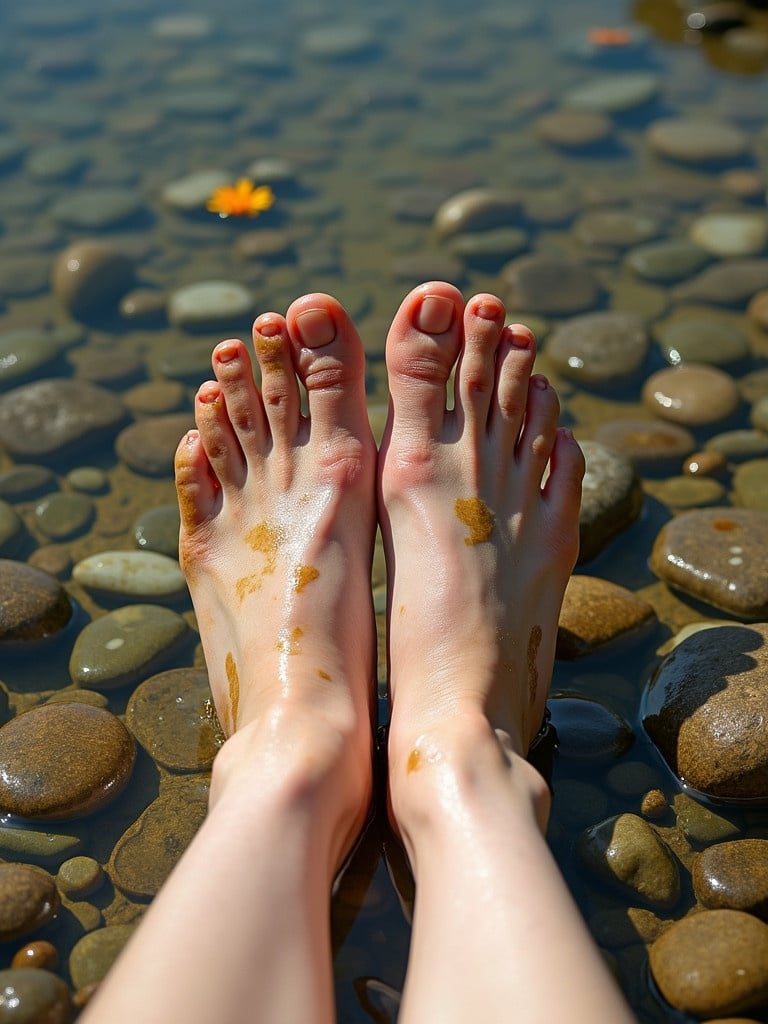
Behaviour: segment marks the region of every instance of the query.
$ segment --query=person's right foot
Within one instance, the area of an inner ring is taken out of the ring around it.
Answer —
[[[578,513],[585,460],[570,432],[556,428],[560,403],[544,376],[531,374],[535,355],[534,335],[524,326],[504,327],[504,306],[494,295],[478,294],[465,305],[459,292],[448,284],[432,282],[411,291],[396,315],[386,344],[391,407],[379,458],[379,514],[387,558],[389,604],[390,784],[445,758],[441,744],[448,733],[460,743],[465,723],[487,721],[508,753],[525,755],[542,722],[551,677],[559,609],[578,551]],[[456,363],[454,409],[447,409],[446,384]]]

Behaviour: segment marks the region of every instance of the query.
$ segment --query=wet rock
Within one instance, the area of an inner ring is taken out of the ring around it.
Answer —
[[[223,736],[212,711],[212,698],[206,671],[192,668],[178,668],[151,677],[143,682],[134,692],[127,707],[126,721],[134,735],[155,761],[174,771],[203,771],[210,768]]]
[[[70,1024],[72,1010],[69,988],[61,978],[46,969],[24,967],[0,970],[0,988],[5,1006],[13,1007],[6,1016],[6,1020],[21,1024]]]
[[[632,728],[621,716],[596,700],[574,694],[556,694],[550,698],[549,705],[552,723],[557,733],[557,746],[559,754],[563,757],[579,759],[600,760],[618,757],[627,750],[633,740]]]
[[[707,268],[691,279],[676,287],[673,294],[677,300],[696,300],[714,304],[730,306],[741,306],[752,298],[757,291],[768,287],[768,259],[754,259],[750,260],[732,259]]]
[[[16,254],[11,262],[0,262],[0,295],[6,298],[27,298],[38,295],[47,289],[49,274],[49,256],[40,254]]]
[[[566,92],[563,98],[564,104],[570,108],[596,113],[609,114],[618,114],[634,109],[647,103],[658,95],[660,88],[660,81],[658,76],[652,73],[636,72],[590,79],[573,87]]]
[[[254,312],[254,297],[249,289],[236,282],[223,280],[210,280],[200,282],[178,289],[171,294],[168,301],[168,320],[178,326],[196,329],[208,329],[248,320]]]
[[[718,256],[727,257],[746,257],[759,255],[765,248],[768,238],[768,218],[758,212],[729,212],[727,213],[711,213],[700,216],[692,224],[690,230],[691,239],[704,250]]]
[[[742,429],[721,432],[712,436],[705,442],[705,450],[712,453],[725,456],[730,462],[739,462],[749,459],[768,456],[768,435],[759,430]]]
[[[546,352],[553,365],[561,375],[587,385],[613,385],[631,379],[645,363],[649,347],[648,333],[642,318],[631,313],[600,312],[574,317],[556,326],[547,341]]]
[[[649,483],[647,490],[656,499],[671,508],[679,510],[702,507],[709,505],[720,505],[725,499],[725,489],[722,484],[717,481],[703,477],[695,477],[688,474],[668,478],[657,483]]]
[[[0,760],[4,765],[0,785],[0,808],[2,812],[34,820],[66,820],[92,813],[111,802],[120,794],[130,778],[135,756],[133,739],[121,721],[106,710],[75,702],[41,705],[16,717],[0,729]]]
[[[454,236],[450,243],[450,251],[468,265],[480,269],[494,270],[528,248],[529,241],[527,233],[519,228],[508,227],[472,233],[465,233]]]
[[[458,193],[445,200],[436,212],[434,219],[434,228],[439,237],[445,238],[455,235],[495,230],[505,226],[519,226],[521,208],[519,196],[514,193],[486,188],[473,188]]]
[[[81,317],[102,311],[112,310],[120,296],[129,290],[133,283],[134,267],[131,259],[104,243],[93,241],[81,241],[73,244],[61,253],[53,267],[52,286],[54,293],[66,311],[75,317]]]
[[[697,363],[718,366],[724,366],[747,359],[751,353],[748,338],[731,323],[695,316],[660,325],[655,328],[655,334],[662,352],[668,363],[674,365],[689,363]]]
[[[131,825],[115,845],[109,865],[109,873],[116,885],[130,896],[141,899],[153,898],[164,882],[199,828],[207,812],[207,797],[203,787],[195,781],[190,785],[177,785],[153,801],[136,822]]]
[[[216,189],[232,183],[232,174],[222,169],[201,169],[167,184],[163,189],[161,195],[163,202],[174,209],[187,212],[205,209],[206,203]]]
[[[740,839],[729,842],[724,842],[708,847],[695,860],[692,873],[694,891],[699,902],[709,909],[733,909],[753,914],[763,919],[768,918],[768,839]]]
[[[642,394],[645,405],[659,417],[689,427],[709,426],[726,420],[734,414],[740,402],[738,389],[732,377],[720,369],[702,364],[686,364],[657,371],[646,380]]]
[[[680,239],[671,239],[638,246],[626,254],[626,264],[639,275],[648,280],[664,284],[672,283],[688,277],[700,270],[711,260],[708,254],[692,242]]]
[[[59,890],[65,895],[73,899],[82,899],[96,891],[103,885],[106,876],[99,862],[89,856],[79,856],[70,858],[60,865],[56,880]]]
[[[44,498],[36,505],[34,514],[37,528],[49,538],[56,541],[63,541],[84,533],[93,521],[96,510],[95,504],[86,494],[58,492]]]
[[[72,572],[73,579],[88,590],[130,598],[149,600],[176,600],[187,592],[186,581],[177,561],[165,555],[149,551],[104,551],[87,557],[76,564]]]
[[[156,552],[167,556],[178,561],[178,549],[180,522],[180,517],[178,504],[157,506],[149,509],[140,516],[133,526],[133,534],[136,545],[140,550]]]
[[[133,470],[146,476],[172,476],[175,453],[181,439],[187,430],[194,426],[194,419],[191,411],[154,416],[146,416],[125,428],[117,437],[115,447],[118,456]]]
[[[736,468],[733,477],[733,485],[737,504],[746,508],[768,512],[768,459],[764,458],[746,461]]]
[[[241,234],[235,245],[235,252],[241,258],[246,260],[263,262],[269,265],[294,261],[296,256],[296,244],[294,239],[288,231],[275,229],[262,229]]]
[[[646,133],[646,139],[651,149],[659,155],[684,163],[699,164],[709,162],[733,161],[747,152],[748,144],[746,136],[741,130],[727,123],[714,120],[679,118],[669,118],[656,121],[650,125]]]
[[[643,725],[671,769],[689,786],[714,799],[765,802],[768,791],[768,724],[764,716],[765,693],[768,686],[768,624],[751,626],[721,626],[697,632],[689,636],[664,658],[647,687],[644,698]]]
[[[20,940],[54,918],[58,912],[60,900],[53,878],[47,871],[31,865],[16,863],[0,863],[0,941],[6,942]]]
[[[137,326],[147,327],[159,325],[165,322],[166,318],[167,296],[164,292],[149,288],[134,288],[124,294],[119,303],[119,313],[126,320]]]
[[[588,655],[622,637],[637,634],[655,620],[655,612],[651,605],[627,589],[609,581],[586,575],[574,575],[568,582],[559,619],[556,649],[556,657],[569,660]]]
[[[651,947],[649,956],[652,975],[661,993],[670,1005],[683,1012],[709,1019],[719,1015],[732,1014],[759,1006],[768,998],[768,926],[752,915],[732,910],[712,910],[686,917],[674,923]]]
[[[726,474],[728,465],[726,455],[713,451],[700,451],[692,454],[683,464],[683,473],[695,477],[721,477]]]
[[[210,35],[213,29],[212,19],[205,15],[193,13],[181,13],[177,14],[166,15],[153,19],[149,27],[151,36],[160,40],[176,42],[186,42],[204,39]]]
[[[574,234],[578,241],[587,246],[622,249],[645,242],[661,233],[661,223],[655,218],[628,210],[597,209],[585,212],[577,220],[573,228]]]
[[[378,48],[376,37],[367,26],[345,22],[334,24],[325,24],[304,32],[299,42],[302,51],[313,58],[323,61],[343,61],[370,55]]]
[[[145,383],[139,384],[122,394],[122,398],[129,409],[136,413],[152,414],[156,415],[178,411],[182,405],[188,404],[186,390],[181,382],[174,380],[153,380]]]
[[[110,925],[103,928],[99,928],[83,936],[74,946],[69,957],[69,971],[75,988],[81,989],[90,984],[101,981],[105,977],[112,965],[124,948],[135,929],[135,925]]]
[[[0,474],[0,499],[12,502],[29,500],[56,488],[56,478],[53,472],[46,467],[33,465],[19,465]]]
[[[121,350],[115,351],[101,351],[83,350],[72,353],[69,357],[70,362],[74,365],[77,378],[114,388],[124,387],[142,377],[145,372],[144,358],[138,353]]]
[[[682,459],[694,449],[696,443],[693,434],[685,428],[674,424],[648,420],[605,420],[594,430],[593,440],[621,453],[629,459],[642,474],[662,474],[678,467]]]
[[[85,466],[75,468],[66,474],[66,480],[75,491],[91,494],[98,494],[105,493],[109,488],[109,479],[106,473],[98,467]]]
[[[597,303],[601,289],[591,270],[585,266],[563,257],[541,254],[518,257],[506,265],[501,272],[501,279],[507,301],[511,307],[534,313],[560,315],[576,314],[592,309]]]
[[[66,142],[42,146],[33,151],[29,156],[26,163],[26,170],[30,177],[34,180],[46,183],[51,182],[61,183],[68,182],[79,176],[88,164],[88,160],[82,146]]]
[[[739,617],[757,619],[768,615],[768,512],[725,507],[698,509],[680,514],[664,526],[656,537],[649,561],[650,567],[662,580],[692,596]]]
[[[649,944],[665,931],[669,924],[648,909],[636,907],[617,907],[603,909],[592,915],[589,920],[590,930],[600,946],[611,949],[620,948],[638,943]]]
[[[68,595],[59,582],[49,575],[23,563],[0,558],[0,644],[33,643],[55,634],[66,626],[72,615],[72,608]]]
[[[582,487],[582,500],[579,517],[580,543],[579,563],[582,564],[594,558],[617,536],[626,530],[640,515],[643,502],[642,484],[631,462],[622,454],[594,441],[583,441],[581,445],[586,460],[586,471]]]
[[[55,946],[46,940],[37,940],[28,943],[16,952],[13,957],[11,963],[11,968],[38,968],[53,971],[58,966],[59,958]]]
[[[680,878],[676,860],[651,825],[637,815],[626,813],[609,818],[586,830],[579,838],[577,850],[582,861],[602,879],[616,885],[654,907],[669,908],[677,902],[680,892]]]
[[[40,374],[58,360],[62,349],[61,343],[53,333],[42,329],[17,329],[0,333],[0,388],[4,389],[15,386],[23,381]]]
[[[68,578],[71,570],[72,560],[68,550],[56,544],[43,544],[30,554],[27,564],[59,580],[63,580]]]
[[[588,148],[604,142],[613,136],[613,126],[611,120],[602,114],[585,110],[561,109],[545,114],[537,119],[534,127],[538,138],[556,147],[568,150],[575,150]]]
[[[691,842],[703,845],[716,842],[736,835],[739,831],[730,821],[693,799],[687,793],[677,793],[672,802],[678,827],[686,838]]]
[[[6,502],[0,499],[0,557],[12,555],[17,549],[24,534],[24,526],[23,522],[12,506]]]
[[[664,793],[659,788],[654,788],[644,794],[641,803],[641,812],[645,817],[653,819],[662,818],[666,813],[669,807],[667,799]]]
[[[768,436],[768,396],[764,396],[757,401],[752,408],[750,414],[750,419],[755,428],[759,430]]]
[[[69,663],[70,678],[78,685],[99,690],[106,690],[137,682],[163,667],[187,641],[189,633],[185,620],[175,612],[154,604],[138,604],[119,608],[92,622],[83,629],[76,640]]]
[[[26,384],[0,395],[0,439],[13,457],[30,460],[61,459],[79,450],[109,441],[124,423],[127,413],[119,398],[107,390],[86,382],[66,379],[50,379]]]
[[[768,290],[763,290],[754,295],[750,301],[747,310],[747,314],[750,319],[765,331],[768,331]]]
[[[91,187],[86,191],[79,193],[70,191],[53,205],[51,213],[55,220],[63,226],[87,232],[126,227],[130,222],[135,221],[144,210],[143,202],[138,195],[128,189],[103,187]]]
[[[57,833],[36,831],[27,827],[23,828],[0,826],[0,855],[15,858],[22,857],[29,860],[41,860],[57,863],[73,855],[81,847],[81,841],[78,837]]]

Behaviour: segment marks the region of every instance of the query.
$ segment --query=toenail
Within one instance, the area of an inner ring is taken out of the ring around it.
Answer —
[[[310,348],[317,348],[329,344],[336,336],[336,328],[333,320],[327,310],[320,308],[313,308],[303,312],[297,316],[297,325],[303,344]]]
[[[256,330],[262,337],[271,338],[280,334],[281,328],[277,322],[267,321],[255,328]]]
[[[414,320],[415,326],[426,333],[435,334],[441,334],[449,329],[454,319],[454,304],[450,299],[437,295],[427,295],[416,312]]]
[[[502,314],[502,308],[496,303],[482,302],[477,305],[474,313],[479,317],[491,321],[498,319]]]
[[[506,328],[509,333],[510,343],[515,347],[523,349],[530,348],[535,339],[531,331],[523,325],[510,325]]]
[[[219,400],[221,393],[217,387],[210,387],[203,389],[201,388],[198,394],[198,400],[204,404],[214,404]]]
[[[219,362],[223,363],[227,363],[234,360],[237,356],[239,350],[235,342],[224,342],[219,345],[216,350],[216,357]]]
[[[539,390],[546,390],[549,386],[548,378],[542,374],[536,374],[531,377],[531,384]]]

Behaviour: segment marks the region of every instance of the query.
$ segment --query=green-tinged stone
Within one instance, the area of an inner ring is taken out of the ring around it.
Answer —
[[[4,826],[0,826],[0,854],[7,856],[18,856],[55,861],[69,857],[81,847],[81,840],[74,836]]]

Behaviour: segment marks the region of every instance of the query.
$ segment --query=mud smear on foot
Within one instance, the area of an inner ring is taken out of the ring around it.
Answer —
[[[538,624],[533,626],[530,633],[527,650],[529,694],[529,703],[534,706],[536,700],[538,687],[538,671],[537,660],[539,647],[542,639],[542,627]]]
[[[262,522],[250,530],[245,536],[245,542],[254,551],[264,556],[264,565],[260,571],[241,578],[236,582],[236,592],[241,603],[246,596],[260,589],[263,581],[263,576],[274,574],[277,563],[277,553],[285,538],[283,529],[278,526],[272,526],[266,522]]]
[[[280,652],[290,655],[294,655],[299,653],[300,647],[299,641],[303,635],[303,631],[300,627],[296,626],[289,633],[284,635],[278,639],[276,647]]]
[[[294,573],[294,588],[295,592],[300,593],[311,582],[319,577],[319,571],[316,567],[307,565],[302,565],[297,567]]]
[[[330,681],[331,677],[328,673],[321,669],[318,669],[318,676],[322,679],[326,681]]]
[[[230,734],[236,729],[238,716],[240,690],[239,675],[236,663],[231,652],[228,652],[225,659],[225,669],[229,687],[229,715],[231,719],[230,726],[226,731]]]
[[[457,518],[470,530],[469,535],[464,538],[465,545],[473,545],[488,541],[495,525],[493,515],[483,501],[476,497],[464,499],[456,499],[454,508]]]
[[[422,757],[421,752],[417,749],[413,749],[409,755],[407,762],[406,769],[407,774],[409,774],[420,769],[421,767]]]
[[[280,335],[269,338],[262,335],[254,335],[254,346],[262,372],[273,372],[281,370],[284,364],[283,347],[283,342]]]

